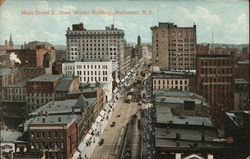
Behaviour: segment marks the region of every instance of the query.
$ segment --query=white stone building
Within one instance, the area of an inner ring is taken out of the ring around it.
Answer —
[[[72,31],[69,27],[66,33],[67,43],[67,59],[72,61],[83,58],[86,59],[109,59],[115,64],[115,68],[113,69],[119,72],[123,72],[122,68],[123,64],[124,48],[125,43],[124,36],[124,31],[113,27],[115,26],[111,24],[111,27],[106,27],[105,30],[88,30],[84,27],[82,23],[78,24],[73,24],[72,27]]]
[[[80,83],[97,83],[95,82],[101,83],[105,83],[106,85],[104,89],[108,101],[112,99],[112,84],[113,78],[112,76],[114,64],[111,60],[105,59],[79,59],[75,61],[68,61],[63,63],[62,66],[62,73],[68,75],[75,75],[80,77]]]

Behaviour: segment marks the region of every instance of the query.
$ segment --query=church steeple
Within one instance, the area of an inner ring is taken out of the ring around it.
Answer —
[[[9,44],[11,46],[13,46],[12,35],[10,33],[10,37]]]

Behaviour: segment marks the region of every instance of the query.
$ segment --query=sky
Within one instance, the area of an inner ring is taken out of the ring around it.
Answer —
[[[8,39],[11,33],[14,44],[22,44],[31,41],[46,41],[56,45],[66,45],[66,38],[65,36],[67,28],[74,24],[82,22],[86,29],[105,29],[106,26],[110,26],[113,22],[116,28],[125,30],[125,38],[128,43],[135,43],[139,33],[143,42],[151,42],[151,32],[150,27],[158,25],[158,22],[172,22],[181,27],[192,27],[195,22],[197,29],[197,43],[212,43],[212,31],[214,43],[235,44],[249,44],[249,2],[245,0],[178,0],[178,2],[174,0],[112,0],[6,0],[0,7],[0,44],[4,44],[4,39]],[[136,14],[108,14],[117,11],[130,11],[138,13]],[[78,10],[90,13],[78,15],[73,13]],[[105,11],[105,14],[91,14],[93,10],[98,11]],[[26,15],[27,12],[35,14],[36,15]]]

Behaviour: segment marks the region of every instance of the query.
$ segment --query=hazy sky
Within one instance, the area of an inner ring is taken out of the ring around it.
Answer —
[[[224,0],[180,0],[177,2],[174,0],[151,1],[137,0],[118,0],[114,1],[108,0],[48,0],[6,0],[0,8],[0,44],[3,44],[5,39],[9,39],[9,34],[11,33],[15,44],[22,44],[26,41],[27,42],[36,40],[41,41],[47,41],[53,44],[60,44],[65,45],[65,38],[66,29],[74,23],[78,23],[83,22],[86,29],[103,29],[113,23],[114,18],[115,27],[125,30],[125,37],[127,42],[135,42],[138,34],[138,28],[143,42],[151,42],[151,32],[150,27],[157,25],[158,19],[158,4],[159,6],[159,22],[173,22],[179,26],[193,26],[194,21],[197,26],[197,39],[198,43],[207,42],[211,42],[212,36],[212,27],[214,32],[214,43],[233,43],[237,44],[242,43],[249,44],[249,5],[247,1],[241,0],[232,0],[228,1]],[[92,10],[99,11],[138,11],[138,15],[120,14],[110,15],[103,15],[91,14]],[[34,13],[37,11],[47,12],[51,15],[22,15],[22,11],[32,12]],[[88,15],[74,15],[74,10],[86,11],[90,11]],[[72,15],[65,15],[60,11],[66,11]],[[147,14],[142,14],[142,10],[148,10]],[[55,15],[51,14],[53,10]]]

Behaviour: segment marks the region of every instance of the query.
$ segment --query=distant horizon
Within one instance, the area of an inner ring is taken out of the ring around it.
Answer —
[[[138,35],[141,36],[142,42],[151,43],[151,32],[150,27],[154,26],[158,26],[158,22],[171,22],[175,24],[179,27],[192,27],[195,22],[197,30],[197,43],[212,43],[212,31],[213,33],[213,43],[232,44],[249,44],[249,2],[243,0],[233,1],[216,1],[206,0],[174,1],[170,0],[164,1],[141,1],[137,0],[131,1],[126,0],[114,1],[87,1],[71,0],[67,1],[53,0],[41,0],[35,1],[29,0],[25,0],[21,2],[17,0],[8,0],[3,3],[0,8],[0,45],[4,44],[4,40],[9,40],[9,35],[12,34],[12,39],[14,43],[19,44],[32,41],[46,41],[55,45],[66,45],[66,39],[65,35],[68,27],[72,28],[72,24],[83,23],[86,29],[91,30],[97,29],[101,30],[114,23],[115,28],[124,30],[126,43],[135,43]]]

